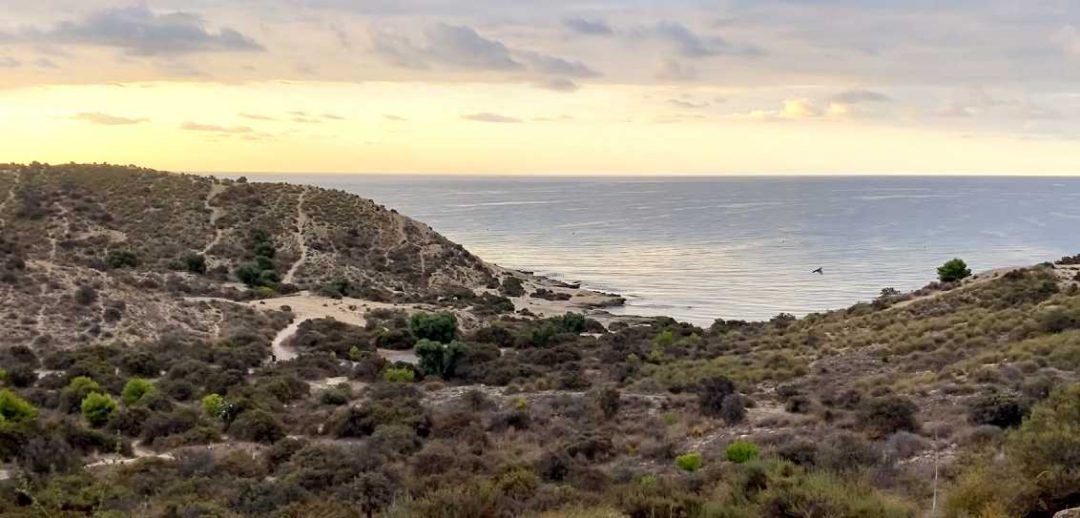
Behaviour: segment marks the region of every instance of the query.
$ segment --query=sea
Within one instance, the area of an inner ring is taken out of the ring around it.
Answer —
[[[627,304],[613,312],[637,315],[665,315],[704,326],[718,319],[762,320],[784,312],[798,315],[845,307],[875,298],[883,288],[917,289],[936,279],[936,267],[955,256],[964,259],[974,271],[1038,263],[1080,253],[1080,178],[1024,177],[758,177],[523,177],[338,174],[247,175],[251,181],[284,181],[345,190],[368,198],[424,222],[487,261],[626,296]]]

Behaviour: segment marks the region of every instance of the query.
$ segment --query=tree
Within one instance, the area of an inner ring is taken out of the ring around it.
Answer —
[[[860,424],[880,437],[884,437],[898,431],[918,432],[919,424],[916,418],[917,407],[911,400],[898,396],[886,396],[873,399],[864,404],[858,413]]]
[[[595,402],[605,418],[610,419],[616,416],[621,405],[621,395],[619,390],[613,386],[608,386],[598,390],[594,395]]]
[[[90,393],[103,391],[100,386],[95,380],[86,376],[76,376],[70,380],[69,385],[62,390],[60,400],[60,409],[67,412],[74,412],[78,410],[82,402]]]
[[[456,337],[456,318],[452,313],[444,312],[435,314],[422,312],[413,315],[408,322],[408,330],[418,339],[426,339],[437,342],[444,343],[449,343]]]
[[[121,398],[125,405],[131,406],[136,404],[145,398],[150,398],[157,394],[157,389],[153,382],[140,378],[131,378],[125,385],[121,393]]]
[[[458,364],[468,351],[468,346],[462,342],[454,341],[448,344],[444,344],[425,339],[421,339],[414,348],[419,360],[419,365],[424,374],[437,376],[448,379],[454,376]]]
[[[8,389],[2,389],[0,392],[0,423],[22,423],[34,419],[37,413],[37,409],[30,403],[24,400],[12,391]]]
[[[133,268],[138,266],[138,258],[132,251],[126,250],[115,250],[109,252],[106,257],[106,262],[111,268],[116,269],[127,267]]]
[[[937,269],[939,280],[946,283],[956,282],[968,277],[971,275],[971,271],[963,260],[955,258],[946,262]]]
[[[271,413],[261,409],[253,409],[242,412],[229,426],[229,434],[237,439],[270,444],[286,436],[283,426]]]
[[[84,398],[81,404],[81,410],[83,415],[92,426],[100,426],[105,424],[116,409],[118,405],[109,395],[98,392],[92,392]]]
[[[720,415],[728,425],[732,425],[737,424],[743,421],[746,414],[744,397],[736,393],[726,395],[722,401],[720,411]]]

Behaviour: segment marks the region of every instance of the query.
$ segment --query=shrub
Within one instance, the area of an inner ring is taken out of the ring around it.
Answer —
[[[1034,407],[1030,416],[1008,440],[1006,450],[1019,464],[1024,474],[1036,483],[1038,490],[1038,498],[1042,505],[1052,508],[1068,503],[1080,501],[1080,454],[1080,382],[1055,391],[1050,397]]]
[[[1026,406],[1014,395],[994,390],[980,397],[972,403],[969,413],[969,418],[972,423],[978,425],[993,425],[1002,428],[1006,428],[1020,425],[1027,411]]]
[[[510,276],[503,278],[499,288],[500,293],[508,297],[520,297],[524,295],[525,291],[521,281],[515,277]]]
[[[621,405],[621,395],[619,390],[612,386],[608,386],[596,391],[593,396],[595,403],[605,418],[610,419],[616,416]]]
[[[754,443],[747,441],[737,440],[730,443],[725,450],[725,455],[728,460],[740,464],[757,458],[759,454],[759,449]]]
[[[863,427],[880,437],[884,437],[898,431],[918,432],[919,424],[916,418],[917,406],[908,399],[897,396],[886,396],[867,401],[859,411],[859,421]]]
[[[213,418],[224,419],[228,411],[229,405],[223,396],[215,393],[211,393],[202,398],[201,405],[204,413]]]
[[[105,424],[113,413],[117,408],[117,404],[111,396],[97,392],[92,392],[83,399],[81,406],[82,415],[93,426],[100,426]]]
[[[408,329],[418,340],[425,339],[442,343],[449,343],[456,337],[456,318],[453,313],[445,312],[435,314],[422,312],[413,315],[408,322]]]
[[[37,414],[37,410],[33,405],[21,398],[11,390],[7,389],[0,389],[0,423],[22,423],[34,419]]]
[[[273,443],[285,437],[284,427],[271,413],[261,409],[252,409],[241,413],[230,425],[228,431],[230,435],[238,439],[269,444]]]
[[[692,452],[677,456],[675,460],[678,467],[684,471],[691,473],[698,471],[702,466],[703,462],[700,453]]]
[[[406,367],[389,367],[384,371],[383,376],[384,380],[391,382],[413,382],[415,378],[415,373],[413,369]]]
[[[745,402],[743,396],[736,394],[730,394],[722,400],[720,412],[720,417],[729,425],[737,424],[743,421],[746,415]]]
[[[941,282],[949,283],[959,281],[970,276],[972,272],[968,267],[964,261],[958,258],[954,258],[946,262],[937,269],[938,277]]]
[[[702,379],[698,385],[698,392],[699,404],[702,412],[707,415],[716,416],[721,414],[724,399],[728,396],[734,394],[736,390],[734,383],[729,379],[721,375],[718,375]]]
[[[207,270],[207,265],[205,255],[192,253],[184,256],[183,263],[187,271],[197,274],[205,274]]]
[[[91,304],[97,300],[97,292],[93,287],[85,285],[81,285],[76,290],[73,297],[74,297],[75,302],[81,305],[86,306]]]
[[[149,380],[138,378],[133,378],[126,383],[121,394],[121,398],[125,405],[130,406],[135,405],[145,398],[148,400],[157,394],[156,386]]]
[[[115,250],[109,252],[106,257],[106,263],[113,269],[118,269],[128,267],[133,268],[138,266],[138,258],[132,251],[126,250]]]
[[[61,392],[60,405],[61,410],[71,413],[79,410],[83,400],[91,393],[96,392],[101,392],[102,389],[98,383],[92,379],[86,376],[77,376],[71,379],[67,387]]]

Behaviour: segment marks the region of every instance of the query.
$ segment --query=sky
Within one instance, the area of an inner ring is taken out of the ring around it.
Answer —
[[[1072,0],[313,0],[0,0],[0,162],[111,162],[190,172],[335,172],[521,174],[1076,174],[1080,169],[1080,2]]]

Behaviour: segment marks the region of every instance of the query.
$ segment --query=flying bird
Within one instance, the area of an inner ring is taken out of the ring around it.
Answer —
[[[816,269],[811,271],[811,273],[816,273],[822,275],[823,275],[824,272],[822,267],[820,267]]]

